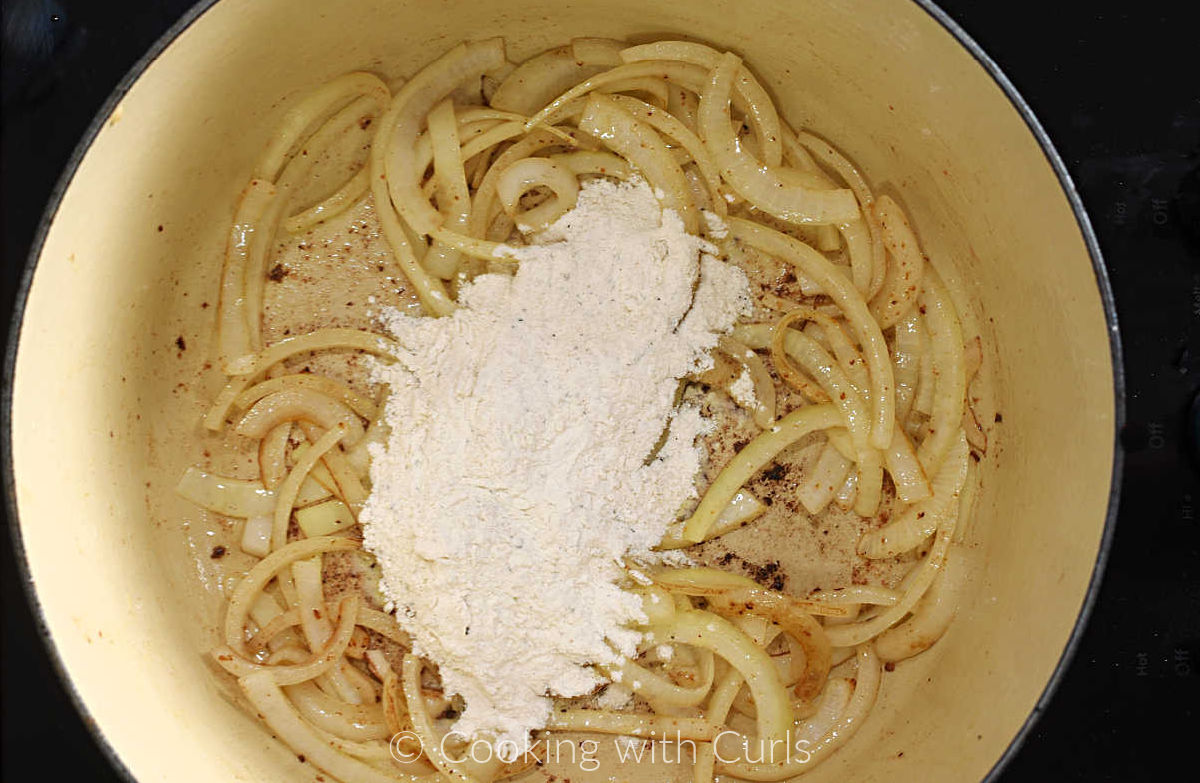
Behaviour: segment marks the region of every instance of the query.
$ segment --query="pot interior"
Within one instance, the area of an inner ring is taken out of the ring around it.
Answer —
[[[996,415],[968,539],[980,565],[954,626],[933,649],[887,674],[877,707],[854,740],[811,774],[810,779],[959,781],[984,777],[1019,731],[1054,671],[1082,606],[1101,542],[1113,465],[1114,399],[1108,328],[1088,249],[1057,176],[1022,118],[982,66],[922,7],[897,0],[772,2],[755,0],[647,4],[633,0],[418,3],[414,0],[223,0],[207,10],[155,59],[112,111],[78,167],[46,237],[28,297],[16,360],[12,415],[13,465],[20,528],[40,606],[67,673],[102,735],[138,780],[313,779],[319,772],[301,763],[228,699],[227,685],[204,661],[221,615],[223,579],[211,560],[212,522],[172,492],[200,437],[199,419],[220,386],[212,362],[218,275],[235,199],[276,121],[298,93],[344,71],[365,68],[389,77],[408,75],[461,39],[504,35],[515,60],[581,35],[647,39],[686,36],[737,51],[754,67],[788,119],[836,142],[873,182],[905,205],[934,264],[951,285],[969,333],[983,336],[988,407]]]

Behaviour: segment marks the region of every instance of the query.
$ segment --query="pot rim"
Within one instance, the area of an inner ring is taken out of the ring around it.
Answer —
[[[1104,529],[1084,600],[1065,647],[1032,711],[981,783],[996,783],[1045,711],[1073,659],[1098,598],[1104,571],[1112,547],[1118,511],[1124,455],[1120,438],[1125,422],[1126,397],[1122,347],[1114,296],[1099,243],[1077,189],[1063,161],[1029,104],[998,65],[956,21],[931,0],[911,0],[967,50],[1001,89],[1036,140],[1056,176],[1072,210],[1090,258],[1107,325],[1113,373],[1114,412],[1113,461]],[[43,247],[63,197],[79,167],[111,113],[149,67],[186,30],[220,0],[199,0],[162,34],[121,79],[95,115],[71,155],[50,196],[35,233],[15,297],[0,385],[0,459],[5,509],[20,580],[36,626],[55,673],[89,733],[118,776],[129,783],[138,783],[91,714],[69,675],[48,628],[31,575],[18,518],[12,451],[12,411],[15,364],[29,291]]]

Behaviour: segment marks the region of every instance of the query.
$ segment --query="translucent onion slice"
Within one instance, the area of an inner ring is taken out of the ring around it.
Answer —
[[[225,372],[232,374],[239,365],[248,361],[254,350],[251,339],[250,318],[258,319],[258,313],[247,313],[245,294],[246,273],[250,262],[251,248],[258,234],[263,232],[263,217],[276,198],[277,192],[273,183],[265,179],[252,179],[242,193],[227,242],[218,307],[218,360]]]
[[[839,508],[845,511],[852,509],[855,506],[858,493],[858,486],[859,472],[852,471],[847,477],[845,482],[839,489],[834,499]]]
[[[810,321],[804,329],[805,333],[820,343],[834,354],[841,368],[857,391],[865,397],[870,394],[869,377],[863,357],[846,334],[842,323],[828,314],[814,308],[801,307],[792,313],[802,313],[802,317]]]
[[[659,624],[669,621],[674,615],[677,610],[672,596],[663,588],[653,585],[648,585],[635,588],[631,590],[642,598],[642,610],[647,619],[643,625],[652,625]]]
[[[275,504],[276,494],[266,489],[258,480],[240,480],[208,473],[196,467],[188,467],[176,487],[176,492],[193,503],[225,516],[246,518],[271,514]]]
[[[773,167],[780,166],[782,156],[780,120],[770,96],[747,67],[743,66],[738,72],[733,87],[735,103],[745,114],[750,123],[764,164]],[[721,58],[720,52],[703,44],[681,41],[661,41],[626,48],[619,54],[623,62],[637,62],[647,60],[678,60],[700,66],[711,71],[717,67]]]
[[[277,737],[296,753],[302,754],[318,768],[346,783],[433,783],[429,777],[409,775],[392,767],[385,772],[369,764],[342,753],[328,745],[309,723],[299,716],[277,684],[271,670],[241,677],[239,684],[250,702]]]
[[[413,730],[420,742],[425,755],[446,779],[468,783],[492,779],[495,773],[505,760],[498,758],[499,753],[488,762],[482,763],[475,762],[466,752],[456,759],[450,750],[445,737],[438,732],[423,695],[421,686],[422,660],[410,653],[404,656],[402,668],[401,683]]]
[[[307,538],[334,534],[343,531],[356,524],[356,519],[350,509],[341,500],[333,499],[295,511],[295,514],[298,525]]]
[[[317,554],[312,557],[296,561],[291,568],[297,599],[296,609],[300,627],[310,650],[316,651],[325,647],[334,633],[322,587],[322,554]],[[345,666],[340,661],[324,673],[329,683],[341,699],[355,705],[364,704],[364,699],[344,670]],[[357,605],[353,610],[357,619]]]
[[[214,649],[211,655],[220,666],[236,676],[242,677],[259,672],[269,672],[279,685],[291,685],[315,679],[339,664],[355,628],[354,619],[360,598],[352,595],[344,597],[339,605],[338,622],[336,629],[329,638],[327,643],[317,650],[308,661],[282,665],[270,663],[262,664],[252,662],[243,656],[239,656],[231,647],[223,646]]]
[[[800,408],[781,419],[770,429],[760,434],[738,452],[712,483],[695,511],[685,524],[682,538],[692,543],[704,540],[718,518],[747,480],[764,467],[786,447],[813,431],[832,428],[842,424],[841,415],[834,406],[826,404]]]
[[[895,346],[893,351],[894,375],[896,383],[896,416],[898,422],[907,422],[915,401],[919,377],[919,365],[923,349],[919,311],[911,311],[895,327]]]
[[[434,166],[433,182],[435,183],[439,210],[447,227],[460,232],[465,229],[471,209],[471,200],[463,163],[465,159],[461,154],[461,146],[453,102],[447,99],[434,106],[427,118],[428,131],[426,135],[431,141]],[[422,264],[433,274],[447,280],[453,278],[459,269],[461,258],[457,250],[435,241],[422,258]]]
[[[349,385],[328,376],[311,373],[294,373],[275,377],[263,381],[238,395],[234,402],[234,408],[246,409],[262,398],[274,392],[294,388],[308,388],[340,401],[350,408],[356,414],[366,419],[374,419],[377,412],[375,402],[355,392]]]
[[[549,129],[541,128],[514,143],[497,156],[475,191],[467,236],[442,232],[444,241],[455,243],[459,249],[478,258],[495,261],[504,257],[503,246],[496,242],[475,238],[486,236],[491,222],[499,210],[496,204],[496,182],[501,172],[514,162],[528,157],[547,147],[557,146],[563,142],[560,136]]]
[[[668,61],[649,61],[622,65],[575,84],[542,108],[527,121],[526,130],[554,124],[569,116],[571,107],[579,99],[601,88],[629,79],[656,78],[682,85],[699,91],[707,77],[707,70],[687,63]]]
[[[702,663],[698,680],[692,685],[680,685],[665,677],[631,660],[622,661],[619,665],[601,667],[609,678],[616,682],[628,684],[634,692],[656,705],[662,705],[671,708],[699,706],[705,699],[712,688],[715,668],[711,651],[705,650],[709,654],[701,658]]]
[[[893,442],[884,453],[885,465],[895,485],[898,497],[905,503],[915,503],[929,497],[932,492],[929,480],[909,438],[901,427],[895,427],[893,435]]]
[[[699,213],[689,195],[687,182],[681,168],[672,158],[660,136],[651,128],[617,105],[611,98],[598,94],[588,96],[579,126],[581,130],[593,136],[633,165],[656,191],[664,208],[676,212],[682,220],[688,233],[697,234],[699,230]]]
[[[731,667],[719,679],[713,691],[705,714],[708,719],[719,725],[726,724],[730,709],[746,681],[737,669]],[[697,783],[709,783],[715,779],[715,758],[716,742],[710,742],[700,746],[697,751],[693,779]],[[734,753],[744,752],[750,745],[745,742],[731,742]],[[743,738],[726,735],[722,740],[739,740]],[[723,758],[734,758],[734,756],[723,756]]]
[[[700,134],[723,178],[735,192],[758,208],[782,220],[799,224],[847,223],[858,218],[860,214],[853,192],[847,189],[819,190],[788,182],[778,174],[776,169],[759,163],[741,149],[731,124],[730,99],[733,81],[742,63],[736,55],[725,54],[701,94],[699,121]]]
[[[241,549],[247,553],[260,558],[266,557],[271,551],[272,516],[269,514],[252,516],[247,519],[243,529],[243,533],[241,541]]]
[[[941,568],[953,537],[958,520],[958,514],[952,512],[941,515],[931,548],[925,558],[905,577],[902,598],[895,604],[857,622],[828,627],[826,631],[834,647],[849,647],[865,643],[907,616],[926,591]]]
[[[763,514],[767,507],[760,500],[747,490],[739,490],[719,516],[713,527],[709,530],[705,540],[710,540],[722,536],[747,524]],[[683,538],[683,522],[671,524],[657,548],[661,550],[681,549],[696,544]]]
[[[548,158],[532,157],[514,162],[501,171],[496,181],[496,192],[505,211],[523,233],[541,230],[575,207],[579,191],[579,184],[576,175],[567,167]],[[530,210],[521,211],[519,202],[522,196],[539,187],[548,188],[555,196]]]
[[[364,197],[370,188],[368,167],[363,167],[348,181],[332,194],[313,206],[286,219],[283,226],[287,232],[293,234],[300,234],[344,212]]]
[[[971,569],[967,566],[971,553],[960,545],[952,544],[947,554],[944,565],[921,600],[915,605],[911,616],[900,624],[881,633],[873,642],[882,661],[892,662],[902,660],[923,652],[941,638],[953,620],[961,601]]]
[[[674,117],[678,119],[690,130],[695,133],[698,127],[697,122],[699,99],[697,93],[685,87],[678,85],[673,85],[668,97],[667,111]]]
[[[649,574],[654,583],[672,592],[685,595],[710,597],[720,595],[734,595],[739,600],[753,600],[756,596],[773,605],[787,603],[789,610],[824,616],[839,617],[847,615],[848,611],[841,607],[825,603],[796,598],[765,588],[748,577],[714,568],[693,566],[678,568],[660,568]]]
[[[587,61],[579,59],[571,46],[561,46],[530,58],[518,65],[497,88],[490,100],[491,107],[529,116],[567,89],[608,66],[605,62]],[[612,60],[611,56],[604,56],[602,39],[579,40],[581,47],[590,59]]]
[[[319,438],[313,438],[312,447],[298,460],[280,487],[271,526],[271,549],[280,549],[287,543],[288,527],[300,488],[320,459],[337,446],[346,436],[346,429],[336,425]]]
[[[797,363],[802,371],[813,377],[842,415],[844,425],[849,432],[857,465],[857,490],[854,506],[855,512],[864,517],[874,515],[881,498],[882,480],[882,455],[870,442],[869,406],[837,361],[807,334],[786,328],[793,311],[776,325],[771,354],[789,357]]]
[[[362,741],[387,738],[391,733],[384,719],[382,710],[378,704],[354,705],[330,696],[310,682],[284,688],[285,692],[303,717],[319,729],[347,740]]]
[[[619,93],[628,93],[630,97],[661,109],[665,109],[669,96],[670,85],[665,79],[652,77],[637,77],[618,81],[600,88],[596,91],[615,97]]]
[[[902,593],[889,588],[873,585],[851,585],[833,590],[824,590],[813,593],[808,597],[810,601],[837,606],[850,607],[856,607],[864,604],[886,606],[895,605],[902,598]]]
[[[860,219],[839,225],[838,228],[844,241],[850,264],[852,281],[857,289],[865,296],[869,295],[874,261],[870,235],[865,221]]]
[[[658,585],[676,593],[695,596],[709,596],[735,589],[759,587],[758,583],[746,576],[714,568],[694,566],[690,567],[656,569],[648,575]]]
[[[749,221],[731,217],[728,222],[730,231],[733,236],[761,250],[789,261],[815,280],[840,309],[863,350],[871,381],[870,398],[873,409],[871,445],[882,450],[890,445],[895,418],[895,393],[892,366],[886,342],[880,329],[861,294],[838,268],[817,251],[801,242],[774,230]]]
[[[236,479],[209,473],[196,467],[188,467],[176,487],[176,492],[189,501],[216,513],[231,517],[248,518],[262,515],[268,506],[273,509],[276,502],[277,493],[267,489],[259,481]],[[301,487],[296,501],[301,504],[308,505],[328,497],[329,493],[316,482],[306,481]]]
[[[379,78],[366,72],[353,72],[333,79],[310,93],[287,112],[283,121],[277,127],[270,142],[256,165],[254,176],[273,181],[277,178],[295,147],[315,125],[326,120],[353,98],[363,95],[371,97],[379,107],[387,106],[391,93]]]
[[[898,323],[914,306],[920,289],[925,262],[917,237],[903,210],[891,197],[884,195],[876,201],[875,210],[882,232],[883,241],[893,262],[889,265],[881,288],[871,301],[871,307],[882,329],[887,329]]]
[[[242,417],[236,427],[238,434],[253,438],[262,438],[271,430],[283,422],[304,420],[318,424],[324,429],[332,429],[341,425],[345,434],[344,442],[350,448],[363,437],[364,432],[362,424],[353,410],[343,403],[310,388],[298,387],[274,392],[259,399]]]
[[[802,606],[802,602],[756,585],[751,587],[728,591],[709,597],[710,605],[714,611],[752,614],[772,622],[799,644],[804,654],[793,658],[792,675],[796,682],[793,692],[802,701],[813,701],[825,683],[831,667],[831,646],[822,628]],[[838,608],[816,606],[820,608],[834,610]]]
[[[717,771],[731,777],[754,781],[777,781],[791,779],[812,769],[845,743],[859,730],[877,697],[882,676],[882,667],[872,645],[864,643],[855,652],[858,666],[855,674],[853,690],[847,701],[844,686],[835,686],[827,689],[823,702],[812,719],[801,727],[797,737],[789,737],[793,741],[803,740],[806,744],[801,746],[805,752],[789,754],[781,760],[752,763],[745,759],[748,754],[738,753],[733,749],[721,755],[725,758],[742,758],[743,760],[716,764]],[[832,714],[837,714],[836,720],[829,721]]]
[[[501,123],[472,138],[463,145],[460,153],[464,160],[468,160],[495,146],[518,136],[524,133],[524,120]]]
[[[931,268],[927,271],[920,299],[930,340],[931,371],[934,381],[931,416],[927,426],[927,434],[918,449],[918,456],[927,473],[935,472],[952,445],[960,430],[966,394],[966,378],[963,341],[961,326],[949,294],[937,273]]]
[[[228,647],[246,657],[245,631],[246,619],[257,597],[268,583],[282,570],[297,560],[330,551],[348,551],[359,547],[359,543],[348,538],[323,537],[293,542],[275,551],[251,568],[237,584],[230,599],[224,625],[225,640]]]
[[[381,125],[392,129],[391,137],[375,144],[386,157],[387,185],[392,201],[402,218],[419,233],[428,235],[443,224],[444,218],[420,195],[419,182],[422,172],[415,170],[412,153],[421,124],[432,109],[458,85],[470,77],[499,66],[504,62],[504,41],[498,37],[487,40],[460,44],[420,71],[398,91]]]
[[[932,495],[908,507],[881,528],[865,533],[859,543],[859,552],[868,558],[877,559],[893,557],[916,548],[937,529],[943,517],[957,513],[959,496],[966,478],[969,452],[965,437],[960,434],[960,438],[952,448],[932,481]]]
[[[621,95],[613,95],[611,99],[638,119],[673,140],[683,148],[695,163],[706,185],[711,205],[718,215],[723,217],[727,212],[727,206],[720,187],[720,177],[715,165],[710,158],[702,141],[681,122],[666,111],[633,97]]]
[[[224,426],[225,419],[238,396],[255,380],[269,368],[297,354],[313,351],[332,350],[346,350],[367,352],[388,359],[394,359],[399,349],[399,345],[389,338],[356,329],[342,328],[320,329],[308,334],[285,338],[256,354],[245,357],[238,363],[235,374],[239,376],[231,379],[220,393],[204,420],[205,427],[216,432]]]
[[[821,513],[833,499],[837,491],[841,487],[853,466],[852,461],[843,456],[833,444],[826,444],[822,448],[817,460],[802,480],[796,491],[796,496],[807,512],[813,515]]]
[[[598,175],[613,177],[620,180],[628,180],[633,171],[625,160],[614,154],[606,152],[581,150],[572,152],[550,155],[549,159],[565,167],[577,176]]]
[[[677,613],[671,622],[651,629],[653,640],[681,644],[686,644],[711,650],[740,672],[750,689],[757,707],[757,723],[759,739],[765,741],[779,740],[786,741],[793,722],[792,708],[782,683],[769,655],[751,641],[749,637],[726,619],[708,611],[689,610]]]
[[[863,296],[872,298],[882,285],[886,271],[886,256],[881,230],[874,209],[875,199],[870,187],[858,169],[840,152],[829,143],[809,132],[802,131],[795,134],[795,146],[804,145],[812,157],[838,174],[849,188],[853,191],[858,202],[869,234],[872,254],[871,281]],[[789,138],[785,134],[785,145]]]
[[[441,316],[451,313],[456,307],[441,281],[429,273],[418,261],[416,243],[407,234],[410,229],[419,234],[429,234],[442,226],[444,219],[421,193],[420,181],[423,171],[418,170],[414,152],[421,123],[431,109],[457,86],[471,77],[502,66],[505,62],[503,39],[490,40],[460,44],[418,73],[399,90],[389,109],[379,121],[377,133],[371,145],[370,172],[372,192],[383,232],[397,262],[413,286],[422,305],[429,314]]]

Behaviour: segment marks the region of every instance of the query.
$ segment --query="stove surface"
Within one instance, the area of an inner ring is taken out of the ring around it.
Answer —
[[[1161,779],[1192,757],[1200,691],[1200,391],[1200,69],[1197,58],[1198,13],[1194,3],[1095,1],[1077,10],[1026,0],[997,3],[945,0],[940,5],[998,62],[1040,118],[1075,180],[1099,237],[1116,295],[1126,365],[1127,423],[1121,438],[1126,452],[1120,515],[1102,589],[1078,650],[1047,709],[998,781],[1147,781]],[[3,272],[0,302],[6,322],[40,214],[73,148],[110,90],[144,52],[192,4],[186,0],[3,0]],[[113,783],[121,779],[86,730],[53,671],[22,591],[9,536],[1,536],[3,590],[3,779],[15,781],[50,772],[57,778]]]

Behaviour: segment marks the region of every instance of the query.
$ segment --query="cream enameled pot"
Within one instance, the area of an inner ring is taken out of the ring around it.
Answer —
[[[57,195],[35,251],[10,362],[10,496],[35,600],[69,685],[118,765],[140,782],[307,781],[316,776],[235,705],[203,657],[222,605],[216,587],[197,576],[209,554],[180,532],[172,488],[188,458],[181,448],[215,389],[200,370],[211,357],[217,280],[234,197],[289,97],[341,72],[364,67],[392,76],[410,73],[461,39],[504,35],[514,60],[579,35],[648,38],[685,35],[740,52],[754,65],[786,116],[840,143],[884,192],[901,193],[931,257],[951,283],[983,338],[999,424],[981,471],[981,488],[969,539],[984,563],[950,632],[929,652],[890,675],[879,704],[853,741],[807,778],[814,781],[971,781],[986,778],[1013,747],[1050,691],[1091,601],[1111,528],[1121,390],[1113,309],[1093,235],[1068,177],[1034,118],[992,63],[939,10],[906,0],[708,0],[701,2],[538,0],[420,2],[416,0],[222,0],[201,3],[137,67],[98,118]]]

